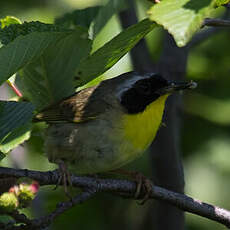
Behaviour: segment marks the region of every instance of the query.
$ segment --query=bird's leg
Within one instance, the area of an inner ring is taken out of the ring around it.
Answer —
[[[138,172],[134,172],[136,173],[135,178],[137,182],[137,187],[135,195],[136,200],[138,198],[141,192],[141,188],[145,189],[144,190],[144,194],[145,194],[143,199],[141,200],[140,204],[143,205],[151,196],[153,186],[153,182],[142,174],[143,173]]]
[[[55,188],[56,189],[58,185],[63,184],[65,193],[67,196],[71,198],[70,194],[68,192],[68,185],[72,186],[71,176],[64,162],[65,161],[60,160],[56,163],[58,163],[60,175],[57,185]]]
[[[145,194],[144,197],[140,203],[141,205],[145,203],[149,198],[151,195],[153,186],[153,182],[149,179],[145,177],[142,173],[134,171],[130,171],[122,169],[116,169],[118,170],[109,171],[112,173],[118,174],[130,177],[137,183],[137,185],[134,197],[136,198],[134,199],[138,199],[141,193],[142,188],[143,189]]]

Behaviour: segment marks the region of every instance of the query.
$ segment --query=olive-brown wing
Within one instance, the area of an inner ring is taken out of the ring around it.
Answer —
[[[38,121],[45,121],[48,123],[53,123],[72,122],[76,123],[89,121],[89,120],[97,118],[101,113],[105,112],[106,108],[109,106],[104,99],[105,97],[99,87],[92,87],[81,91],[70,97],[65,99],[59,103],[58,103],[47,108],[37,114],[35,120]]]

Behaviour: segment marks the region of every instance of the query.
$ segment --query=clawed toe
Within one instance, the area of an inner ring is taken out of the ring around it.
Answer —
[[[134,194],[135,199],[140,199],[140,195],[143,194],[144,194],[144,197],[139,204],[143,205],[151,196],[152,191],[153,187],[153,182],[142,174],[143,173],[133,171],[129,171],[122,169],[117,169],[109,172],[114,173],[127,176],[132,177],[132,178],[137,184],[136,188],[135,195]]]
[[[69,198],[72,198],[68,191],[68,185],[72,186],[71,175],[68,170],[64,162],[63,161],[59,161],[58,163],[60,176],[58,180],[57,184],[54,189],[57,189],[58,186],[62,184],[63,184],[65,193]]]
[[[140,195],[142,192],[143,190],[144,196],[144,197],[139,204],[142,205],[151,197],[152,190],[153,186],[153,182],[149,179],[145,177],[142,173],[136,172],[135,179],[135,180],[137,184],[135,195],[134,194],[135,199],[139,199]]]

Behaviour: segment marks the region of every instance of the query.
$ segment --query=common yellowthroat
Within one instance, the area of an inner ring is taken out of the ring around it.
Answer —
[[[49,160],[54,163],[64,162],[70,171],[81,174],[90,174],[114,170],[119,168],[138,157],[146,150],[153,140],[161,123],[166,99],[172,92],[185,89],[192,89],[196,87],[196,82],[174,82],[166,80],[158,74],[150,73],[144,75],[134,72],[127,72],[115,78],[103,81],[97,86],[84,89],[64,100],[47,108],[38,114],[36,119],[40,121],[46,121],[49,125],[47,132],[45,147]]]

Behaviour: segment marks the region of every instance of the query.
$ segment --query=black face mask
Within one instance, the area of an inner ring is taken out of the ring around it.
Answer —
[[[155,74],[147,78],[141,79],[136,82],[133,86],[122,94],[120,104],[124,107],[127,112],[127,113],[132,114],[143,112],[148,105],[157,99],[161,96],[157,91],[162,88],[166,87],[169,85],[168,81],[161,77],[160,75]]]

